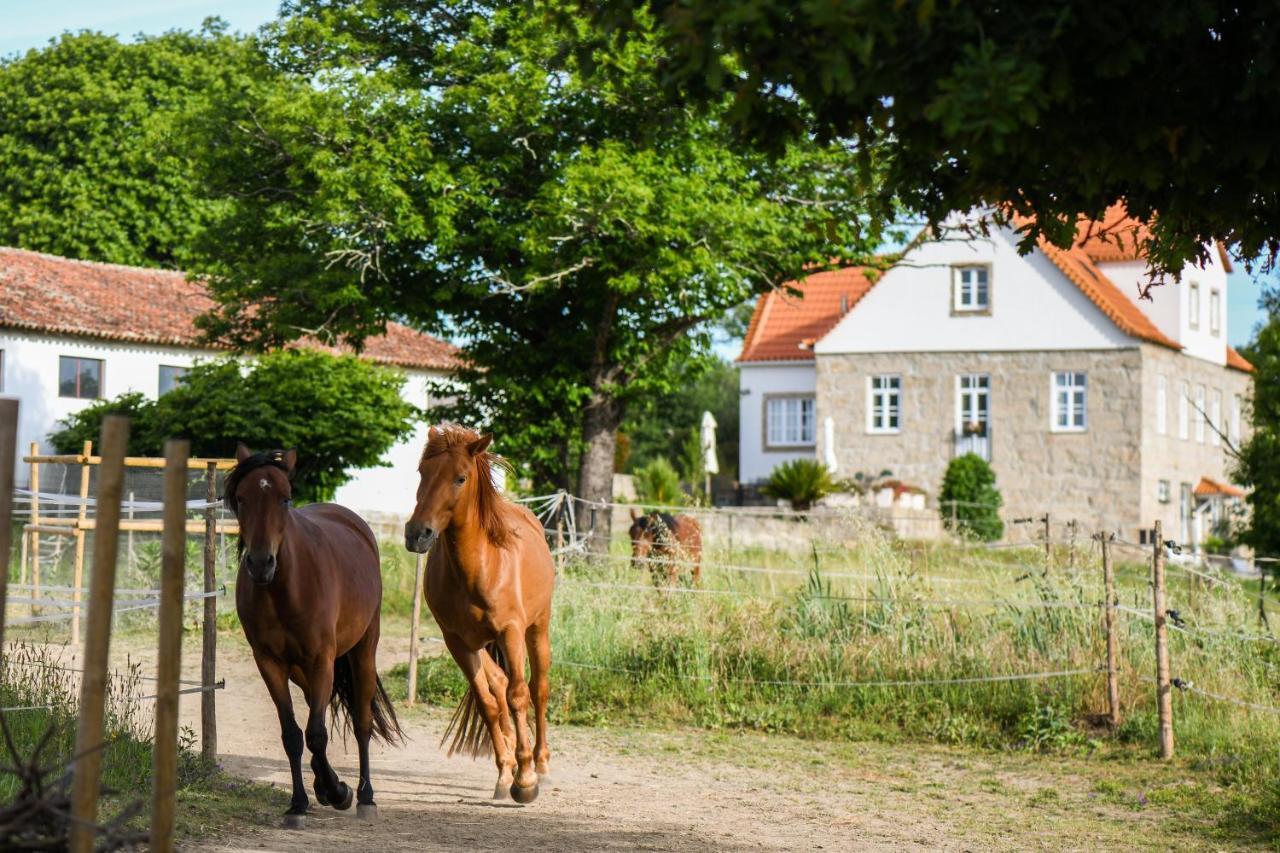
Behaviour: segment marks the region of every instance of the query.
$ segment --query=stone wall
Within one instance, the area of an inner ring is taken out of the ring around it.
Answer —
[[[829,416],[834,419],[836,455],[841,476],[889,469],[897,479],[925,488],[935,501],[946,466],[955,454],[957,375],[980,372],[991,376],[990,401],[991,462],[1004,498],[1004,520],[1050,512],[1057,534],[1060,524],[1076,519],[1086,531],[1108,526],[1136,532],[1140,517],[1139,491],[1142,479],[1143,349],[1133,348],[1113,350],[1023,352],[963,352],[820,354],[817,359],[817,414],[819,422]],[[1054,371],[1084,371],[1088,376],[1087,431],[1072,433],[1051,431],[1051,378]],[[868,376],[894,373],[902,376],[901,430],[894,434],[872,434],[867,431]],[[1007,537],[1026,540],[1039,529],[1034,525],[1008,526]],[[819,431],[818,458],[825,458],[824,435]]]

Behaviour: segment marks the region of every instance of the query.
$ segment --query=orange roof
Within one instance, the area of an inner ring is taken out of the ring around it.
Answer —
[[[205,339],[193,321],[215,305],[203,286],[180,272],[82,261],[13,248],[0,248],[0,326],[42,333],[209,350],[225,348]],[[410,368],[448,370],[457,365],[457,349],[446,342],[395,323],[388,323],[386,334],[366,340],[363,356],[371,360]]]
[[[1239,488],[1229,484],[1217,481],[1208,477],[1202,477],[1194,489],[1194,494],[1201,497],[1222,496],[1240,498],[1245,497],[1245,492]]]
[[[872,288],[873,282],[866,276],[866,267],[852,267],[814,274],[785,286],[800,291],[801,296],[780,289],[764,294],[757,302],[744,341],[739,362],[794,360],[810,360],[814,358],[813,343],[822,338]]]
[[[1255,367],[1237,351],[1229,345],[1226,348],[1226,367],[1246,372],[1253,372]]]

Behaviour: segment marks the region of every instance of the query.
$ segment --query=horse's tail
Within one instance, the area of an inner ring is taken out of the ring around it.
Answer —
[[[472,758],[493,754],[493,744],[489,730],[484,720],[474,686],[471,686],[457,707],[440,742],[441,748],[449,741],[447,753],[451,758],[455,753],[468,754]],[[485,650],[498,666],[505,672],[510,672],[505,656],[497,642],[486,645]]]
[[[336,726],[341,715],[343,732],[351,729],[351,715],[356,699],[355,675],[350,654],[335,658],[333,687],[330,704]],[[388,744],[403,742],[403,734],[391,702],[379,677],[375,674],[375,688],[371,704],[372,735]]]

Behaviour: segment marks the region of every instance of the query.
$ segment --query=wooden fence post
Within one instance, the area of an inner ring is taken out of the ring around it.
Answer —
[[[87,439],[82,446],[82,457],[79,496],[80,501],[77,512],[77,522],[74,535],[75,539],[72,600],[73,604],[71,624],[71,641],[73,647],[79,647],[81,616],[81,608],[86,531],[84,525],[87,515],[87,506],[91,474],[88,458],[92,454],[93,442]]]
[[[418,554],[415,563],[414,596],[412,610],[411,631],[409,655],[407,694],[407,704],[412,707],[416,702],[416,695],[418,683],[418,676],[419,638],[426,554]]]
[[[31,462],[30,467],[30,489],[32,493],[30,524],[37,528],[31,532],[32,569],[31,578],[32,589],[30,597],[34,600],[40,596],[40,535],[37,529],[41,523],[40,508],[40,467],[38,462]],[[30,445],[30,456],[38,456],[39,447],[38,442],[32,441]],[[38,609],[33,603],[31,607],[32,616],[36,613]]]
[[[1115,593],[1114,575],[1111,550],[1111,543],[1114,539],[1114,533],[1105,532],[1099,535],[1104,577],[1105,600],[1103,608],[1106,639],[1108,716],[1110,725],[1115,728],[1120,723],[1120,712],[1118,688],[1118,655],[1115,619],[1117,601]]]
[[[556,523],[556,534],[555,543],[556,547],[555,564],[558,571],[563,568],[564,560],[563,550],[564,546],[565,523],[566,517],[565,493],[561,489],[556,514],[557,518]]]
[[[1052,560],[1051,520],[1049,512],[1046,512],[1042,519],[1043,526],[1044,542],[1046,565],[1046,571],[1050,567]]]
[[[12,516],[19,402],[15,399],[0,399],[0,555],[3,559],[0,574],[0,648],[3,648],[4,625],[11,551]]]
[[[216,633],[217,599],[210,594],[215,588],[216,548],[216,518],[213,503],[217,501],[217,466],[215,461],[208,461],[206,471],[207,483],[205,517],[205,536],[203,554],[203,589],[207,597],[203,598],[202,650],[201,685],[207,688],[216,682]],[[215,691],[206,688],[201,694],[201,753],[203,758],[210,762],[217,761],[217,735]]]
[[[1264,629],[1269,632],[1269,621],[1265,606],[1265,596],[1267,576],[1267,562],[1259,564],[1260,577],[1259,582],[1258,605],[1259,619]]]
[[[153,796],[150,843],[152,853],[170,853],[174,848],[173,830],[175,824],[179,682],[181,666],[181,643],[186,546],[187,461],[189,454],[189,441],[166,440],[163,503],[162,568],[159,610],[157,683],[153,749]]]
[[[103,746],[103,731],[120,515],[124,473],[124,457],[128,446],[129,420],[124,416],[110,415],[103,419],[100,447],[102,461],[99,471],[96,523],[85,642],[83,652],[83,672],[73,770],[69,848],[74,853],[89,853],[94,848]]]
[[[1165,601],[1165,579],[1164,548],[1161,522],[1157,520],[1154,527],[1155,541],[1153,559],[1153,596],[1155,636],[1157,697],[1159,723],[1160,753],[1162,759],[1171,759],[1174,753],[1174,737],[1172,715],[1171,687],[1167,639],[1167,619]]]

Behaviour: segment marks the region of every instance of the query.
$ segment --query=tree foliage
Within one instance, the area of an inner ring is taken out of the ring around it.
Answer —
[[[114,413],[128,414],[132,420],[130,454],[160,457],[165,437],[189,438],[194,456],[231,458],[239,440],[256,449],[297,448],[298,466],[293,479],[298,500],[330,500],[337,488],[349,479],[351,470],[377,466],[387,450],[411,430],[417,413],[401,396],[403,374],[350,356],[336,356],[309,350],[285,350],[267,354],[250,363],[228,358],[199,363],[190,369],[176,388],[153,402],[136,393],[93,404],[70,417],[49,439],[60,453],[79,452],[85,439],[97,441],[103,416]]]
[[[788,501],[795,510],[807,510],[817,501],[839,489],[826,465],[816,459],[798,458],[781,463],[774,468],[760,490],[766,496]]]
[[[865,255],[881,238],[862,198],[878,173],[867,151],[797,141],[772,160],[743,150],[724,125],[720,108],[698,114],[661,97],[653,71],[662,58],[656,37],[643,28],[624,43],[605,41],[592,59],[613,69],[608,78],[585,74],[577,48],[603,35],[563,0],[516,4],[435,0],[294,0],[267,42],[275,65],[314,82],[306,91],[227,101],[192,133],[226,205],[205,240],[201,265],[221,306],[209,329],[248,346],[267,347],[308,332],[359,341],[393,318],[462,338],[467,360],[454,417],[493,428],[505,454],[523,463],[535,481],[570,487],[568,469],[577,464],[579,492],[592,499],[609,498],[616,431],[634,400],[669,393],[687,374],[684,368],[708,343],[707,325],[733,306],[810,269]]]
[[[1280,555],[1280,294],[1271,290],[1263,300],[1268,320],[1260,326],[1246,350],[1255,370],[1249,413],[1252,429],[1249,437],[1238,449],[1233,479],[1248,489],[1247,502],[1250,510],[1247,523],[1240,532],[1242,540],[1258,554],[1269,556]]]
[[[681,487],[679,474],[667,458],[657,457],[636,471],[634,482],[638,497],[642,503],[663,506],[678,506],[686,503],[686,496]]]
[[[0,243],[75,258],[147,266],[179,266],[185,262],[187,248],[210,214],[212,201],[204,192],[183,146],[177,141],[184,117],[214,94],[233,99],[246,89],[274,78],[252,41],[227,34],[224,24],[212,19],[197,33],[176,31],[128,43],[97,33],[65,34],[47,47],[0,61]]]
[[[945,472],[939,495],[939,508],[945,526],[955,534],[972,536],[984,541],[995,541],[1003,536],[1003,523],[999,515],[999,509],[1002,505],[1002,497],[996,486],[996,477],[988,462],[976,454],[968,453],[952,459]]]
[[[1095,217],[1117,199],[1143,220],[1159,213],[1148,255],[1154,269],[1175,272],[1219,240],[1251,259],[1265,252],[1273,264],[1280,241],[1280,154],[1274,132],[1274,111],[1280,92],[1280,4],[1276,0],[1239,4],[1200,0],[1131,0],[1127,2],[957,3],[838,0],[796,3],[789,0],[614,0],[590,5],[608,32],[647,31],[650,14],[659,19],[668,56],[660,71],[670,93],[715,107],[732,95],[731,118],[747,135],[768,145],[808,135],[813,130],[891,149],[886,190],[936,223],[952,212],[1001,203],[1036,219],[1028,238],[1040,230],[1061,247],[1069,244],[1077,215]]]
[[[739,388],[737,368],[723,359],[712,357],[689,364],[689,375],[666,394],[637,400],[629,408],[620,429],[630,442],[630,470],[635,471],[659,456],[673,462],[684,455],[683,446],[691,433],[697,436],[700,450],[700,428],[702,413],[710,410],[717,422],[717,450],[721,473],[732,478],[738,459]]]

